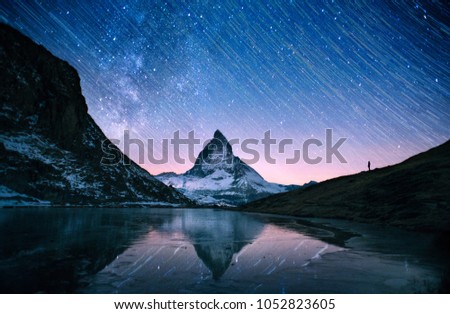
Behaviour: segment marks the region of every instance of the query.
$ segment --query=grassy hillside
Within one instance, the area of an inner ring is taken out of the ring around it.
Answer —
[[[450,140],[446,143],[410,158],[400,164],[357,174],[332,179],[309,187],[303,190],[297,190],[268,197],[245,205],[239,210],[283,214],[305,217],[341,218],[363,222],[380,223],[403,227],[409,229],[438,232],[450,230]]]

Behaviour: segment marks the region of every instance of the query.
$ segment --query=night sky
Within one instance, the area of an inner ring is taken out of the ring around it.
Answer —
[[[450,46],[449,7],[445,2],[433,1],[287,1],[147,1],[141,0],[113,1],[39,1],[1,0],[0,5],[0,20],[18,29],[75,67],[80,74],[83,93],[92,116],[108,137],[122,139],[124,129],[130,129],[132,136],[143,139],[154,138],[159,153],[162,138],[170,138],[177,129],[185,136],[192,129],[201,140],[209,139],[218,128],[230,139],[262,138],[265,131],[270,130],[276,139],[293,138],[295,147],[300,149],[304,140],[312,137],[324,140],[326,128],[333,128],[335,138],[348,137],[340,151],[349,163],[307,165],[302,161],[294,165],[285,165],[283,160],[293,154],[277,155],[277,162],[274,166],[262,160],[252,166],[270,181],[285,183],[303,183],[366,170],[368,159],[374,168],[397,163],[410,156],[442,143],[450,138]],[[190,163],[182,165],[171,162],[164,165],[144,164],[144,168],[155,174],[165,171],[183,172],[191,167]],[[323,156],[323,149],[313,149],[319,156]],[[243,155],[236,146],[235,153],[242,157],[252,157]]]

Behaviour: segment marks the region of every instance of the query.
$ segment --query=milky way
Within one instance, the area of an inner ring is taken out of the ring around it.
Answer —
[[[108,137],[121,139],[126,128],[133,136],[145,140],[152,137],[158,143],[178,130],[185,136],[191,129],[204,141],[218,128],[229,138],[262,138],[265,131],[270,130],[276,139],[291,138],[300,149],[303,141],[311,137],[324,139],[326,127],[333,129],[335,138],[348,137],[341,150],[348,163],[343,164],[334,159],[332,163],[284,165],[282,155],[274,153],[278,163],[272,165],[263,160],[253,165],[266,179],[283,183],[301,183],[365,170],[368,159],[375,168],[396,163],[412,155],[439,144],[450,138],[449,50],[450,18],[446,3],[417,1],[214,1],[16,1],[0,1],[0,20],[15,27],[59,57],[68,61],[78,70],[90,113]],[[152,173],[172,170],[179,172],[187,170],[192,164],[181,165],[172,162],[164,165],[141,165]],[[322,155],[323,150],[317,149],[312,154]]]

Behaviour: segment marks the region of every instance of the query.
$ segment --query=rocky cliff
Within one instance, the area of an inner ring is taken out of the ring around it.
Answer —
[[[74,205],[86,204],[108,206],[160,205],[177,206],[191,204],[189,200],[174,189],[166,186],[121,153],[119,149],[110,143],[90,115],[80,87],[80,79],[75,69],[66,62],[55,57],[43,47],[36,44],[16,30],[4,24],[0,24],[0,166],[0,205],[4,206],[47,205],[51,204]],[[116,155],[122,162],[110,165],[101,161],[106,153]]]

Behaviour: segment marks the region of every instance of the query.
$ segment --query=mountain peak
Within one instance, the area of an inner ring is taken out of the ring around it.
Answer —
[[[283,192],[297,188],[297,186],[284,186],[279,184],[267,182],[258,172],[244,162],[238,157],[233,154],[232,147],[221,131],[217,129],[214,133],[213,137],[205,146],[198,156],[193,167],[183,174],[163,174],[156,177],[168,185],[178,189],[187,196],[201,204],[229,206],[235,206],[273,194]],[[220,277],[222,269],[220,267],[213,270],[214,277]],[[202,252],[203,247],[196,247],[197,254],[207,254]]]
[[[232,148],[228,141],[221,131],[217,129],[214,133],[213,137],[200,154],[199,157],[202,157],[203,160],[218,159],[218,157],[224,161],[234,157],[233,155]]]
[[[230,144],[226,138],[221,131],[217,129],[214,133],[213,137],[205,146],[198,156],[196,161],[194,167],[187,172],[189,174],[195,174],[201,176],[214,171],[214,169],[223,167],[228,168],[233,168],[233,164],[236,158],[233,154],[232,148]]]
[[[225,137],[222,132],[218,129],[214,132],[213,138],[215,138],[220,139],[225,138]]]
[[[231,153],[231,147],[227,139],[219,129],[217,129],[214,133],[213,137],[210,142],[211,143],[215,144],[218,142],[227,149],[229,149]]]

